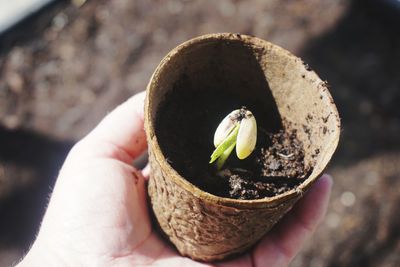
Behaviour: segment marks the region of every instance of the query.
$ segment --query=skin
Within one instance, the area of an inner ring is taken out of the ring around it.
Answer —
[[[136,170],[130,163],[145,151],[147,146],[143,126],[143,109],[144,93],[140,93],[118,107],[104,118],[98,126],[72,148],[60,172],[38,235],[30,250],[18,266],[191,266],[287,266],[309,238],[325,214],[331,189],[332,181],[329,176],[324,175],[282,221],[255,246],[252,250],[238,258],[228,261],[211,264],[200,263],[181,256],[161,239],[153,229],[149,217],[145,186],[149,173],[148,167],[141,171]]]

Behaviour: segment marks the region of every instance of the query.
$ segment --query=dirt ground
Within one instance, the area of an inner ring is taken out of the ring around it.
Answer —
[[[81,8],[66,1],[58,1],[0,38],[0,266],[6,266],[19,258],[29,246],[36,232],[59,167],[73,143],[84,135],[109,111],[119,103],[135,93],[144,89],[155,67],[165,54],[179,43],[200,34],[214,32],[237,32],[254,35],[276,43],[300,56],[324,79],[328,81],[342,118],[343,130],[340,146],[328,171],[334,176],[334,190],[327,216],[312,239],[290,266],[398,266],[400,259],[400,146],[400,111],[397,106],[400,99],[400,34],[395,20],[368,1],[333,0],[229,1],[132,1],[124,0],[108,1],[87,1]]]

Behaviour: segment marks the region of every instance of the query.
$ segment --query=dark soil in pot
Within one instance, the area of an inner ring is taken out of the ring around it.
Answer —
[[[298,139],[290,124],[283,122],[276,111],[266,116],[265,105],[260,102],[244,99],[227,91],[216,88],[185,90],[184,86],[179,85],[166,96],[167,101],[162,102],[157,117],[156,132],[162,152],[170,165],[183,177],[202,190],[217,196],[239,199],[256,199],[275,196],[294,188],[302,182],[312,172],[312,167],[305,166],[303,144]],[[231,111],[244,105],[253,112],[258,124],[258,134],[256,147],[252,154],[245,160],[239,160],[233,152],[222,169],[218,171],[214,164],[209,164],[209,158],[214,148],[212,141],[214,133],[219,122]]]

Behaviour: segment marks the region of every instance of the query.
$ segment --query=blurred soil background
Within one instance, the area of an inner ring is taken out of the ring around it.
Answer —
[[[343,129],[340,146],[328,170],[334,177],[334,190],[327,216],[312,239],[290,266],[400,266],[400,26],[400,13],[395,13],[393,8],[384,9],[386,1],[331,0],[173,1],[122,0],[108,1],[57,1],[4,34],[0,38],[0,266],[8,266],[20,258],[29,247],[36,233],[59,168],[71,146],[97,124],[104,115],[125,99],[144,89],[157,64],[167,52],[180,43],[198,35],[213,32],[236,32],[258,36],[275,43],[302,57],[322,78],[328,81],[342,119]]]

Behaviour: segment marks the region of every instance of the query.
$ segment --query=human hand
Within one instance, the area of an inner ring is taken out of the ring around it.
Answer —
[[[131,165],[132,161],[146,150],[146,141],[143,126],[143,107],[144,93],[140,93],[118,107],[104,118],[96,128],[72,148],[60,172],[38,235],[30,251],[18,266],[216,266],[286,266],[299,251],[307,238],[311,235],[325,214],[333,180],[325,174],[295,206],[292,211],[248,253],[232,260],[213,264],[200,263],[181,256],[158,236],[152,227],[149,216],[145,185],[149,172],[148,168],[140,172]]]

